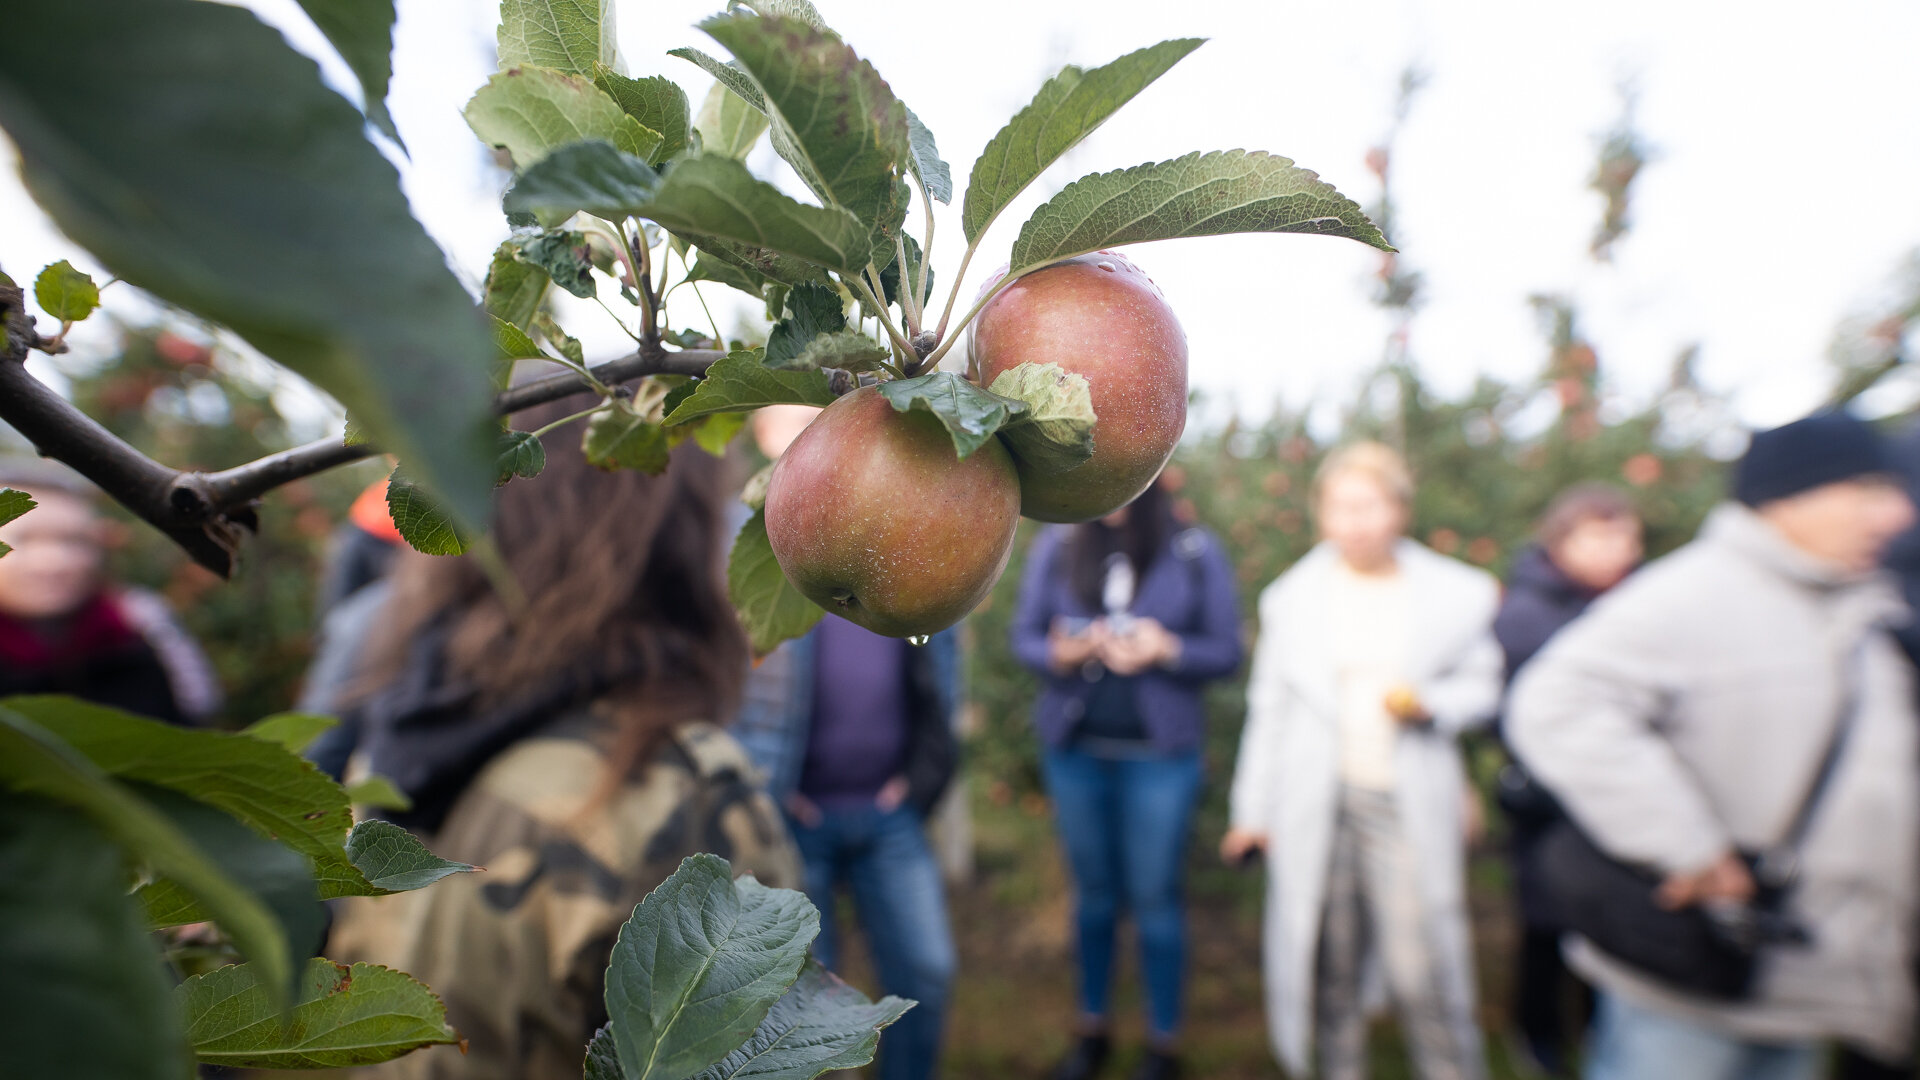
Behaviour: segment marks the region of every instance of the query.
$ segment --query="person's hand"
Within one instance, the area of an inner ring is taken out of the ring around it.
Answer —
[[[1180,638],[1152,618],[1140,618],[1131,622],[1128,632],[1123,635],[1110,635],[1100,651],[1100,658],[1108,669],[1121,676],[1135,675],[1151,667],[1169,664],[1179,657],[1181,646]]]
[[[891,813],[903,804],[909,791],[909,782],[903,774],[890,778],[875,796],[875,806],[884,813]]]
[[[1067,633],[1064,619],[1056,619],[1049,632],[1048,638],[1050,663],[1056,671],[1064,674],[1078,669],[1090,660],[1095,659],[1102,646],[1111,637],[1104,620],[1095,620],[1084,632],[1077,634]]]
[[[1230,866],[1240,866],[1254,851],[1264,852],[1269,839],[1264,831],[1244,828],[1230,828],[1221,839],[1219,849],[1222,860]]]
[[[1432,716],[1420,700],[1417,691],[1409,685],[1399,684],[1390,689],[1383,699],[1383,707],[1396,721],[1406,726],[1421,726],[1431,722]]]
[[[1755,884],[1745,865],[1736,854],[1729,850],[1704,869],[1690,873],[1672,874],[1663,881],[1656,892],[1656,901],[1667,910],[1677,910],[1695,904],[1723,901],[1746,902],[1754,896]]]
[[[797,792],[791,792],[784,798],[784,807],[789,815],[804,828],[815,828],[822,822],[823,816],[819,806],[805,796]]]

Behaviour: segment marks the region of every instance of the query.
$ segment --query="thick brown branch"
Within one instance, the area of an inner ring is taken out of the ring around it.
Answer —
[[[47,456],[75,468],[116,501],[172,537],[201,564],[224,576],[231,571],[232,556],[244,533],[255,526],[251,503],[276,487],[377,453],[368,445],[345,446],[337,436],[290,449],[232,469],[207,474],[175,470],[153,461],[97,423],[28,373],[19,361],[0,357],[0,415]],[[707,350],[668,351],[650,344],[634,354],[591,368],[595,381],[610,386],[651,374],[699,375],[723,353]],[[497,395],[495,412],[507,415],[590,389],[593,384],[577,373],[564,373],[527,382]]]

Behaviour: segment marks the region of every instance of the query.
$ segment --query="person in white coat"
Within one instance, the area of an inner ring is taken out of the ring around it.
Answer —
[[[1333,452],[1315,478],[1314,509],[1323,542],[1263,592],[1244,731],[1231,794],[1231,827],[1221,842],[1222,857],[1235,864],[1263,851],[1269,872],[1264,932],[1264,961],[1270,1030],[1276,1055],[1291,1075],[1305,1077],[1317,1052],[1321,1077],[1356,1080],[1366,1075],[1367,1004],[1384,983],[1423,1080],[1479,1080],[1486,1072],[1474,1011],[1474,985],[1465,892],[1465,773],[1455,736],[1492,719],[1502,694],[1502,654],[1490,630],[1500,594],[1495,578],[1405,539],[1413,491],[1408,469],[1394,450],[1362,442]]]

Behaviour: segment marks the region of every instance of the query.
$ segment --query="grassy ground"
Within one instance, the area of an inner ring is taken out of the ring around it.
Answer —
[[[949,1018],[945,1076],[956,1079],[1041,1077],[1067,1047],[1073,1012],[1073,971],[1067,886],[1045,801],[1035,796],[997,801],[979,784],[974,803],[977,868],[974,881],[950,894],[961,967]],[[1282,1075],[1268,1048],[1259,967],[1260,874],[1241,874],[1211,864],[1196,849],[1190,888],[1191,964],[1188,1035],[1184,1055],[1190,1077],[1212,1080],[1271,1080]],[[1472,908],[1486,1031],[1504,1028],[1514,925],[1506,893],[1506,871],[1496,851],[1479,852],[1472,865]],[[1108,1074],[1121,1077],[1137,1058],[1143,1033],[1142,1005],[1132,950],[1124,947],[1115,998],[1119,1059]],[[1413,1075],[1392,1024],[1383,1022],[1375,1033],[1372,1077],[1394,1080]],[[1494,1077],[1516,1077],[1497,1034],[1487,1040]],[[874,990],[863,956],[850,949],[845,974],[858,985]]]

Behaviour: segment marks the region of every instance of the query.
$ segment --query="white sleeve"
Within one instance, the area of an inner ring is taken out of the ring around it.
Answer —
[[[1246,714],[1230,795],[1230,823],[1233,827],[1263,831],[1270,828],[1278,795],[1281,738],[1291,704],[1292,692],[1283,675],[1284,644],[1280,630],[1284,608],[1284,593],[1277,584],[1262,594],[1259,607],[1260,629],[1252,654]]]

